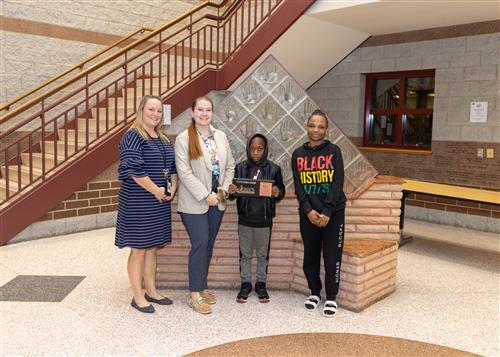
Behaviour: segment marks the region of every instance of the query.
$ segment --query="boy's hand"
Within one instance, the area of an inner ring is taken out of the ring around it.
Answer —
[[[279,196],[280,192],[279,188],[277,186],[273,186],[272,189],[272,191],[271,196],[275,198]]]
[[[229,194],[233,194],[237,193],[237,186],[233,184],[230,184],[228,188],[228,192]]]

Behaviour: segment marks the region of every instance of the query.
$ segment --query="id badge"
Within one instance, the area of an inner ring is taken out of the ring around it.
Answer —
[[[168,196],[170,196],[172,192],[172,186],[171,179],[168,170],[169,169],[165,170],[164,171],[165,189],[165,194]]]
[[[220,174],[220,168],[218,164],[212,164],[212,175],[219,176]]]
[[[172,192],[172,185],[171,181],[169,177],[165,177],[165,194],[168,196],[170,196]]]

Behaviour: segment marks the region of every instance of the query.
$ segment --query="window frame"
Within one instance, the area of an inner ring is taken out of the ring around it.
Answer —
[[[404,119],[403,115],[431,115],[434,119],[434,109],[406,109],[406,78],[423,77],[435,77],[435,69],[429,69],[427,70],[399,71],[395,72],[367,73],[365,80],[365,106],[363,143],[363,147],[400,149],[423,150],[431,150],[432,138],[430,146],[403,145],[403,139],[404,135],[403,130],[405,117]],[[383,79],[399,79],[400,93],[400,99],[398,108],[384,109],[371,109],[372,81]],[[372,129],[373,123],[370,119],[370,114],[377,115],[397,115],[397,119],[395,127],[395,144],[377,144],[369,142],[369,137]],[[436,92],[434,86],[434,94]]]

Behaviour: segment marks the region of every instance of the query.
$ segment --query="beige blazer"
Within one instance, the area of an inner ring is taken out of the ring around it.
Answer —
[[[178,212],[197,214],[202,214],[208,211],[209,206],[204,199],[211,193],[212,179],[212,165],[208,149],[205,146],[200,136],[198,136],[203,153],[203,157],[190,161],[188,157],[188,131],[186,130],[177,136],[175,143],[175,151],[176,165],[179,182],[178,193]],[[234,161],[227,137],[222,131],[215,129],[214,136],[217,147],[220,169],[219,185],[227,192],[229,184],[232,183],[234,175]],[[225,210],[225,204],[219,204],[218,207],[221,211]]]

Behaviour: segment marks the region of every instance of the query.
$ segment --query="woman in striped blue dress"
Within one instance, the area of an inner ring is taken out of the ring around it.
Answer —
[[[168,138],[161,132],[162,114],[163,106],[160,97],[146,96],[140,102],[135,120],[133,124],[120,141],[120,150],[119,179],[121,183],[116,230],[115,245],[120,248],[131,247],[128,263],[128,273],[133,295],[131,305],[141,312],[150,313],[155,312],[151,302],[163,305],[170,305],[172,301],[157,291],[155,282],[157,254],[158,249],[171,241],[171,202],[177,190],[177,175],[174,150]],[[144,281],[145,294],[141,286]]]

